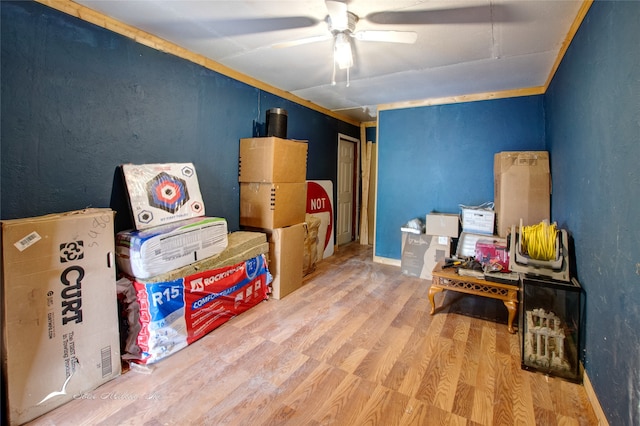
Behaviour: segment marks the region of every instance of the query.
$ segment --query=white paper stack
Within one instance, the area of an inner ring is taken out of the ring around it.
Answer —
[[[147,278],[168,272],[220,253],[226,248],[228,243],[227,230],[227,223],[225,219],[214,217],[196,217],[144,230],[131,230],[119,232],[116,237],[116,259],[120,271],[137,278]]]

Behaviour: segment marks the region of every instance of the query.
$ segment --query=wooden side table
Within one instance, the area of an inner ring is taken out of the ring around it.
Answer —
[[[432,283],[428,295],[432,307],[431,312],[432,316],[435,312],[435,305],[434,298],[435,294],[447,290],[476,295],[495,299],[502,300],[508,311],[508,331],[514,335],[513,322],[516,316],[518,308],[518,296],[519,286],[494,282],[472,277],[462,276],[457,273],[455,268],[449,268],[443,269],[444,262],[440,261],[434,268],[432,272]]]

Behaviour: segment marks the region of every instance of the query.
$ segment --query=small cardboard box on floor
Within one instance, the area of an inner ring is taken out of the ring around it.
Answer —
[[[114,212],[109,209],[89,209],[79,211],[22,219],[2,221],[3,351],[3,375],[6,385],[7,416],[10,424],[21,424],[35,418],[112,379],[121,373],[120,351],[114,257]]]
[[[272,287],[272,297],[275,299],[280,299],[291,293],[299,288],[303,286],[303,273],[305,226],[304,222],[287,227],[275,229],[267,233],[270,250],[269,270],[273,276]]]
[[[432,270],[439,261],[450,256],[451,250],[451,238],[446,236],[441,236],[425,234],[416,234],[409,232],[402,232],[401,270],[403,274],[430,280],[432,277]]]

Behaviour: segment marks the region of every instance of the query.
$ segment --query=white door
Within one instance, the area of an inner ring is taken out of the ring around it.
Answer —
[[[340,135],[338,143],[338,183],[337,198],[336,241],[338,245],[345,244],[351,242],[353,238],[354,198],[354,182],[356,144],[357,140]]]

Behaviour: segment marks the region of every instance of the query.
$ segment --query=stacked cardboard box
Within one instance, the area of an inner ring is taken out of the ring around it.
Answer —
[[[240,225],[247,228],[261,230],[267,234],[270,247],[269,269],[273,275],[272,290],[272,298],[279,299],[302,286],[304,253],[306,198],[306,182],[307,142],[271,137],[262,137],[240,139],[239,173],[240,191]]]

